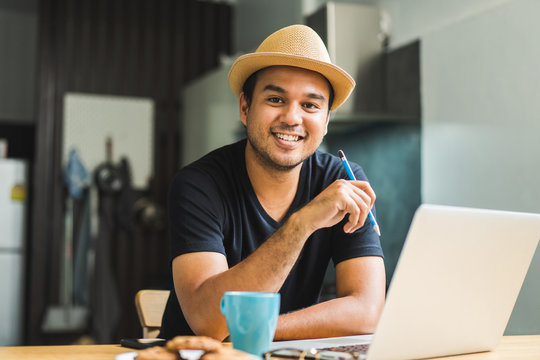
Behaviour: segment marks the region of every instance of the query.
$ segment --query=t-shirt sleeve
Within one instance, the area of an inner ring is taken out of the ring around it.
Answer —
[[[357,257],[370,256],[378,256],[383,257],[383,253],[379,237],[373,228],[368,218],[363,226],[352,234],[348,234],[343,231],[343,227],[348,220],[348,216],[333,228],[333,240],[332,238],[333,249],[332,258],[335,265],[342,261]],[[357,180],[362,180],[367,181],[367,177],[360,166],[353,162],[349,162]],[[373,207],[372,212],[376,218],[375,206]],[[346,174],[342,177],[346,179]]]
[[[171,260],[178,256],[186,253],[206,251],[217,252],[225,254],[223,243],[223,207],[220,202],[219,191],[211,177],[195,169],[185,168],[177,174],[172,183],[169,192],[168,207],[171,243]]]

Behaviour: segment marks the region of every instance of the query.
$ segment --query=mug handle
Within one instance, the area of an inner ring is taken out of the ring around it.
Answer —
[[[220,309],[222,314],[225,315],[226,315],[225,308],[225,297],[222,297],[220,303]]]

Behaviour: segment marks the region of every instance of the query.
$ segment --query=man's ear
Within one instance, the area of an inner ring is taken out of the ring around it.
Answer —
[[[239,97],[239,104],[240,118],[245,127],[246,125],[247,127],[247,117],[249,110],[249,106],[245,97],[244,93],[242,92]]]
[[[330,118],[330,112],[328,112],[325,124],[325,128],[324,137],[327,134],[328,130],[328,126]]]

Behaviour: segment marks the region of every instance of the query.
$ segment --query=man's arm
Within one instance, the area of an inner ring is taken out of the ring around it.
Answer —
[[[255,291],[278,292],[292,268],[310,232],[301,228],[303,222],[299,220],[299,214],[293,214],[285,224],[281,227],[254,252],[241,262],[229,269],[225,256],[219,253],[211,252],[199,252],[180,255],[173,260],[172,266],[175,289],[179,302],[189,326],[198,335],[206,335],[221,340],[228,335],[225,319],[221,313],[219,303],[224,291]]]
[[[224,316],[219,311],[219,301],[225,291],[236,290],[278,292],[295,263],[308,237],[318,229],[333,226],[342,220],[349,213],[349,219],[344,228],[344,232],[353,232],[363,225],[375,199],[373,191],[367,182],[337,180],[304,207],[290,216],[284,224],[254,252],[241,262],[229,269],[225,256],[221,254],[208,252],[190,253],[179,256],[173,260],[173,278],[176,292],[187,322],[194,332],[199,335],[208,335],[220,340],[226,337],[228,333]],[[365,282],[370,276],[369,271],[362,277],[358,277],[357,267],[344,266],[337,278],[338,294],[342,308],[353,305],[353,300],[361,301],[357,295],[365,288],[359,288],[359,284]],[[298,321],[302,319],[306,320],[315,315],[309,312],[305,317],[302,312],[297,312],[297,323],[285,327],[293,330],[295,334],[308,331],[311,325],[303,326]],[[368,295],[363,301],[373,301]],[[320,306],[335,307],[332,303]],[[378,306],[379,300],[374,305]],[[337,267],[342,268],[341,263]]]
[[[385,294],[385,272],[383,260],[379,257],[359,257],[340,262],[336,267],[336,298],[295,312],[281,315],[279,318],[275,336],[276,340],[331,337],[373,333],[377,323],[384,304]]]

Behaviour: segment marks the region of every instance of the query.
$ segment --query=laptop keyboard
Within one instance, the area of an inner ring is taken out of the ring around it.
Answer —
[[[363,344],[345,345],[341,346],[331,347],[320,349],[321,350],[326,350],[340,352],[345,352],[351,354],[355,359],[362,358],[363,358],[365,354],[366,354],[370,344],[369,343],[365,343]]]

